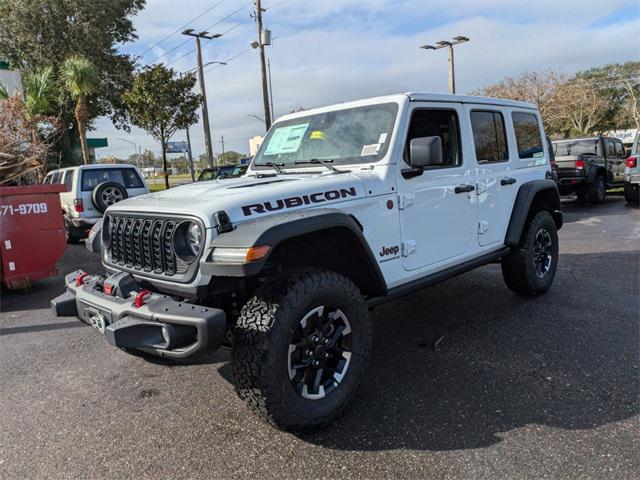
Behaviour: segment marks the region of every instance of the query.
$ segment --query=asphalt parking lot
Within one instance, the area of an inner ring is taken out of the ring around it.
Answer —
[[[565,227],[560,231],[561,257],[555,285],[543,299],[523,299],[507,291],[497,265],[487,266],[373,311],[375,342],[372,363],[354,404],[340,421],[322,431],[301,437],[278,431],[256,419],[233,393],[228,353],[223,350],[187,367],[157,364],[124,353],[108,345],[95,330],[73,319],[54,319],[48,307],[49,299],[63,291],[62,275],[39,283],[28,294],[2,292],[0,320],[0,479],[69,478],[469,478],[504,479],[535,478],[640,478],[640,384],[639,380],[640,324],[640,211],[629,208],[619,196],[598,207],[565,203]],[[96,258],[79,246],[70,246],[61,263],[63,274],[79,268],[98,272]]]

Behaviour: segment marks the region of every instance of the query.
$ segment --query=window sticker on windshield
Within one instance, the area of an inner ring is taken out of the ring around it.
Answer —
[[[276,128],[269,142],[265,155],[272,155],[294,153],[298,151],[306,131],[308,129],[309,123],[300,124]]]
[[[361,156],[366,156],[377,155],[380,149],[381,144],[371,144],[367,145],[364,145],[361,152]]]
[[[387,133],[382,133],[379,138],[378,144],[384,144],[387,138]]]

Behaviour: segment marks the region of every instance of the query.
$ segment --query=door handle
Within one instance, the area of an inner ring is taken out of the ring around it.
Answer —
[[[454,190],[456,194],[465,193],[471,192],[475,190],[475,186],[470,184],[463,184],[465,185],[460,185],[456,186]]]
[[[502,186],[515,184],[516,183],[516,179],[514,178],[502,178],[500,182],[500,183]]]

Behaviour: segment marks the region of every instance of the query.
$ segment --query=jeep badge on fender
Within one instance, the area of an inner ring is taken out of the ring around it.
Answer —
[[[479,97],[421,93],[407,93],[356,101],[289,114],[276,120],[243,177],[196,183],[120,201],[107,208],[102,222],[92,230],[92,248],[100,252],[106,273],[77,271],[66,276],[66,291],[51,302],[57,316],[75,316],[94,327],[109,343],[128,352],[177,360],[192,359],[230,342],[232,367],[237,392],[250,408],[272,424],[287,430],[304,430],[325,425],[342,413],[358,388],[372,349],[372,328],[369,311],[376,306],[477,267],[498,262],[507,287],[520,295],[540,296],[552,286],[558,263],[558,229],[563,225],[557,184],[550,179],[549,152],[539,113],[533,104]]]

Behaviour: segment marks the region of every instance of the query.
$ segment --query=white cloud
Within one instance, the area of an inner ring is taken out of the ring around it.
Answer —
[[[419,45],[463,34],[472,40],[456,49],[456,75],[459,92],[463,93],[528,69],[561,68],[569,73],[588,67],[640,58],[640,52],[636,39],[639,26],[637,7],[627,2],[475,1],[365,1],[329,0],[318,2],[291,0],[264,16],[276,39],[268,51],[272,64],[274,98],[276,114],[284,114],[299,106],[310,107],[351,99],[409,90],[447,91],[447,52],[419,50]],[[220,135],[225,135],[225,148],[248,152],[248,137],[262,133],[263,126],[248,114],[263,116],[261,87],[257,53],[252,51],[223,66],[211,69],[205,77],[216,151],[220,151]],[[151,1],[146,11],[134,20],[141,40],[125,50],[139,53],[211,5],[210,1],[194,2],[186,12],[174,2]],[[205,61],[226,59],[246,49],[255,36],[255,25],[250,21],[205,46]],[[112,146],[99,154],[129,155],[133,147],[115,139],[126,136],[114,129],[106,119],[99,119],[95,136],[108,136]],[[195,67],[195,53],[176,60],[194,47],[189,44],[167,55],[166,61],[176,61],[170,66],[180,71]],[[197,22],[193,28],[206,26],[241,6],[241,1],[227,1]],[[156,48],[145,57],[150,60],[182,42],[184,37],[176,35]],[[190,129],[195,156],[204,151],[202,127],[199,123]],[[143,132],[135,130],[126,138],[158,152],[160,148]],[[247,18],[250,7],[217,26],[213,31],[223,31]],[[598,21],[625,8],[629,11],[629,20],[621,18],[597,27]],[[174,139],[184,139],[182,131]],[[277,5],[277,0],[264,3]]]

